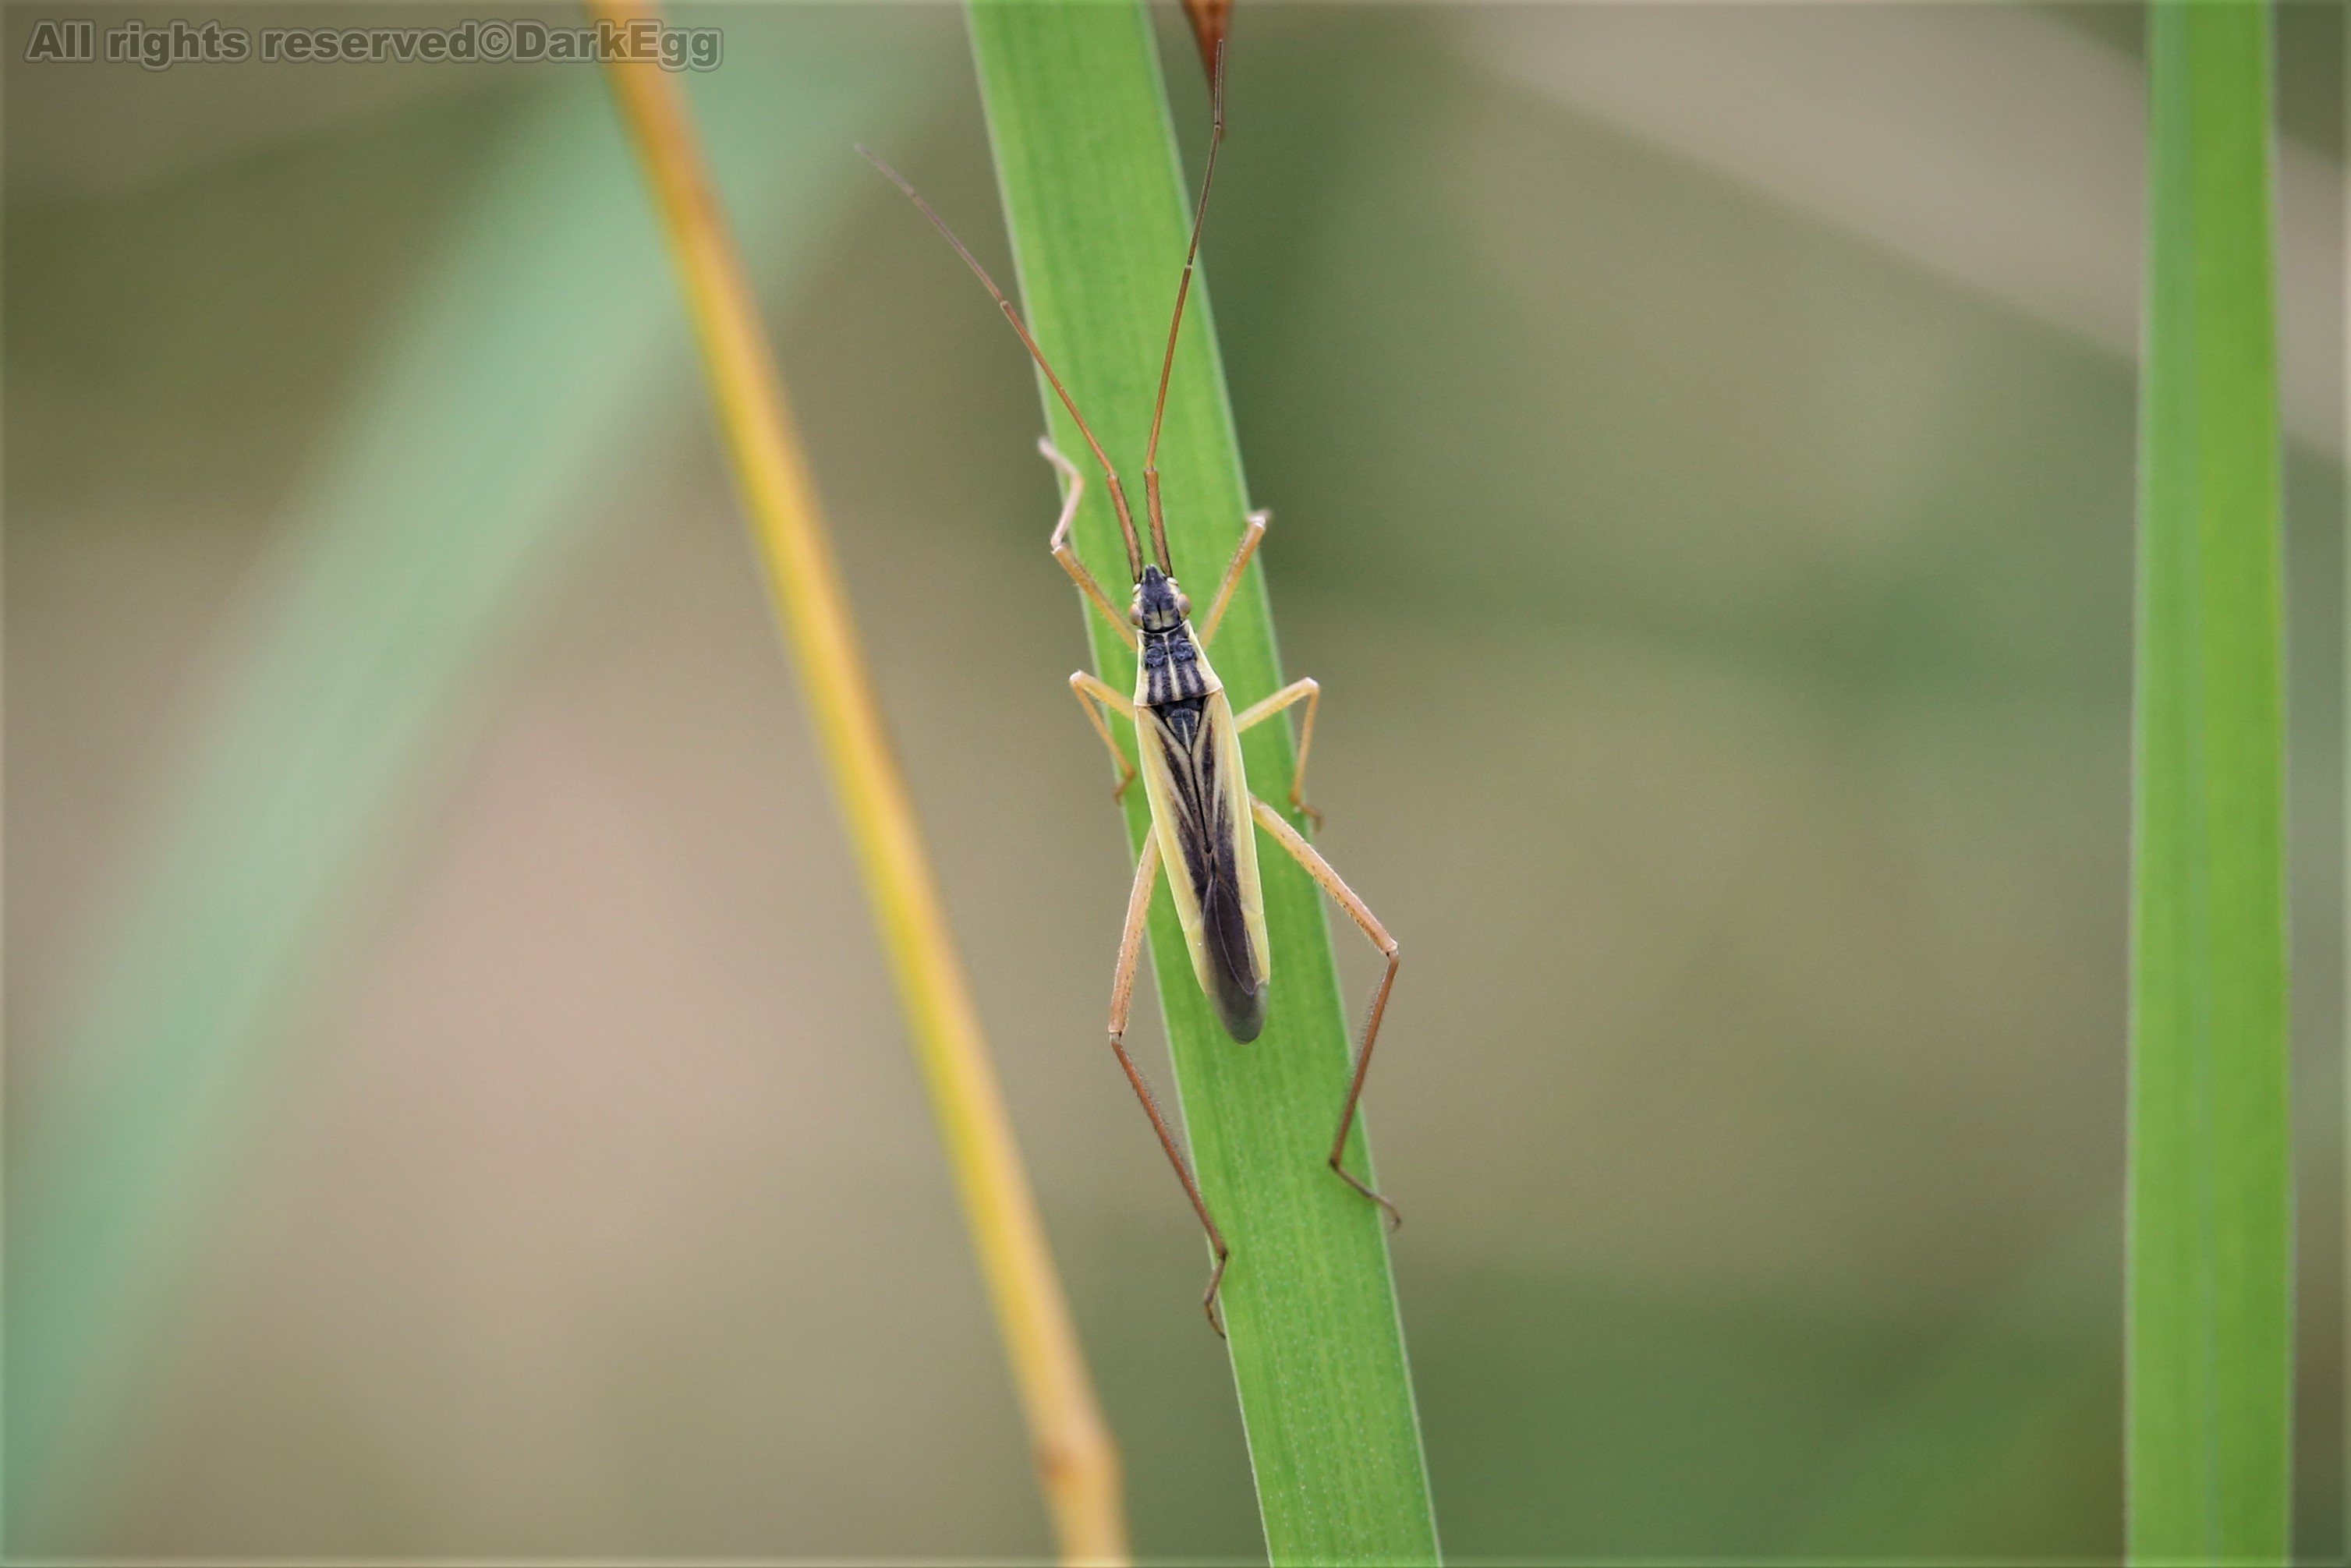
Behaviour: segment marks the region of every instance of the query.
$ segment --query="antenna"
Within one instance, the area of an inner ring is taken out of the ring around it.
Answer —
[[[1156,455],[1180,327],[1194,271],[1219,149],[1224,133],[1224,38],[1217,37],[1215,44],[1212,85],[1213,122],[1210,145],[1188,249],[1177,293],[1155,404],[1144,470],[1147,507],[1153,542],[1163,570],[1174,576],[1165,530]]]
[[[1067,390],[1036,342],[1019,313],[989,275],[941,216],[887,162],[861,143],[855,149],[891,180],[937,229],[987,289],[1071,416],[1102,466],[1122,530],[1133,580],[1140,580],[1144,566],[1139,539],[1119,476]],[[1155,538],[1160,534],[1155,498],[1153,505]],[[1164,570],[1166,557],[1163,540],[1159,549]],[[1156,427],[1155,423],[1153,449],[1155,455]]]

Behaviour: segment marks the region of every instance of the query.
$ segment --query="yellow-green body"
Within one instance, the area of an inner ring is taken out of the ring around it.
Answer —
[[[1249,793],[1232,708],[1187,616],[1188,605],[1171,580],[1148,566],[1137,589],[1136,622],[1142,633],[1134,702],[1138,754],[1160,854],[1198,982],[1234,1040],[1252,1041],[1263,1028],[1270,952],[1264,911]]]

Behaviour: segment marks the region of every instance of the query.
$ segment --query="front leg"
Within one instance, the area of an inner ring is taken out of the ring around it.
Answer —
[[[1243,535],[1229,563],[1217,596],[1203,624],[1200,638],[1203,648],[1211,643],[1232,599],[1242,572],[1262,541],[1270,517],[1270,510],[1260,509],[1246,515]]]
[[[1113,801],[1122,801],[1124,790],[1134,781],[1135,769],[1117,746],[1098,703],[1134,720],[1134,709],[1131,699],[1085,672],[1074,672],[1070,678],[1071,690],[1110,753],[1121,776],[1113,792]]]
[[[1102,587],[1082,564],[1069,543],[1069,537],[1085,489],[1082,476],[1052,444],[1050,437],[1040,439],[1038,449],[1059,471],[1067,486],[1064,504],[1049,543],[1051,555],[1099,610],[1130,648],[1139,647],[1138,634],[1111,602]]]

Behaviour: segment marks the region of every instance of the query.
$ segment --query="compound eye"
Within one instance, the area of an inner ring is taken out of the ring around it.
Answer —
[[[1143,610],[1137,605],[1130,608],[1127,618],[1131,625],[1140,627],[1143,622]]]
[[[1176,607],[1179,616],[1188,618],[1192,610],[1192,604],[1187,596],[1179,591],[1176,596]]]

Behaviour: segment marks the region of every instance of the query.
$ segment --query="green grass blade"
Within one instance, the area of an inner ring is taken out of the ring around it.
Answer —
[[[2136,1562],[2283,1562],[2288,1548],[2291,1275],[2280,565],[2280,448],[2273,298],[2269,13],[2264,5],[2167,1],[2152,15],[2149,256],[2142,407],[2130,1178],[2127,1459],[2129,1552]]]
[[[1226,1037],[1196,983],[1164,885],[1154,905],[1150,937],[1183,1106],[1205,1193],[1235,1249],[1224,1294],[1232,1360],[1270,1552],[1274,1563],[1432,1562],[1438,1549],[1380,1216],[1324,1166],[1349,1068],[1350,1037],[1320,893],[1296,864],[1266,843],[1260,852],[1275,970],[1270,1019],[1260,1040],[1243,1047]],[[1165,337],[1188,228],[1188,209],[1152,33],[1137,4],[982,3],[970,9],[973,40],[1027,309],[1036,335],[1141,500],[1140,471]],[[1171,550],[1178,577],[1205,602],[1239,535],[1246,497],[1206,289],[1196,283],[1169,400],[1161,457]],[[1276,689],[1280,666],[1260,572],[1251,571],[1213,649],[1237,708]],[[1248,773],[1260,797],[1286,800],[1294,757],[1288,727],[1269,723],[1245,737]],[[1106,581],[1123,581],[1116,523],[1096,483],[1078,525],[1080,552]],[[1089,613],[1097,670],[1114,687],[1132,687],[1134,656]],[[1047,395],[1056,444],[1081,455],[1079,432]],[[1140,789],[1129,792],[1128,828],[1138,847],[1147,820]],[[1207,114],[1206,89],[1187,71],[1196,114]],[[1371,1168],[1360,1134],[1349,1160],[1362,1173]],[[1243,120],[1227,154],[1248,155]],[[1280,557],[1279,525],[1266,553]]]

